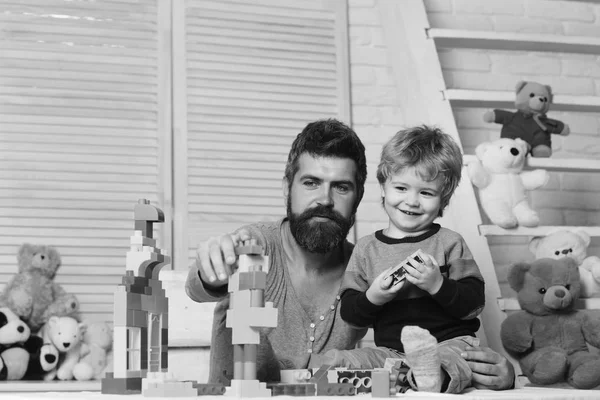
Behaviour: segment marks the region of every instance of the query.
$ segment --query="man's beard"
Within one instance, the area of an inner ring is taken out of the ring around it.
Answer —
[[[347,236],[350,229],[354,222],[354,215],[347,219],[330,207],[320,205],[306,210],[299,215],[292,213],[290,200],[288,198],[287,207],[287,215],[290,225],[291,232],[300,247],[312,253],[324,254],[329,252],[341,245]],[[324,221],[315,221],[311,219],[314,217],[324,217],[329,219]]]

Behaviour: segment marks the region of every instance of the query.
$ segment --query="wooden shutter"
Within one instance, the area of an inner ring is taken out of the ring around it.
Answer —
[[[0,288],[17,272],[16,253],[23,242],[54,245],[62,255],[63,263],[55,279],[65,290],[78,296],[86,320],[112,320],[114,289],[125,269],[125,256],[133,230],[133,205],[142,197],[162,207],[169,195],[168,166],[169,102],[169,44],[161,34],[170,24],[169,2],[154,0],[78,0],[0,0],[0,196]],[[169,237],[168,233],[158,237],[163,248]]]
[[[186,268],[194,255],[198,243],[212,236],[228,232],[245,223],[277,219],[285,214],[282,186],[283,171],[291,142],[307,123],[316,119],[336,117],[349,123],[349,115],[346,2],[333,0],[260,0],[251,2],[239,0],[188,0],[173,13],[185,24],[175,24],[174,109],[175,133],[175,240],[176,268]]]

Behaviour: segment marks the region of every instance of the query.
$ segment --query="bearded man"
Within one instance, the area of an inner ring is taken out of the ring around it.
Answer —
[[[264,299],[278,309],[278,327],[260,329],[260,343],[257,348],[256,377],[262,382],[276,382],[280,380],[280,369],[303,369],[320,365],[322,360],[333,361],[328,355],[338,350],[352,350],[367,331],[352,327],[342,320],[339,314],[340,287],[353,246],[346,238],[355,220],[356,211],[363,196],[367,173],[365,149],[357,134],[348,126],[334,119],[310,122],[293,142],[288,158],[283,181],[283,189],[288,216],[276,222],[263,222],[245,226],[233,233],[211,238],[199,246],[195,264],[190,268],[185,287],[188,297],[197,302],[218,302],[215,308],[212,333],[209,382],[229,385],[233,375],[233,361],[232,330],[226,327],[226,312],[229,307],[227,283],[236,262],[235,246],[246,240],[255,239],[269,257],[269,264]],[[482,386],[492,389],[504,389],[513,384],[514,372],[508,360],[489,349],[476,349],[466,357],[471,359],[474,373],[478,367],[485,372]]]

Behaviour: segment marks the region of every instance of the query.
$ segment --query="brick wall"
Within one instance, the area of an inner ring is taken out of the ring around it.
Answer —
[[[381,208],[373,207],[373,203],[379,203],[380,194],[375,175],[381,144],[404,125],[397,107],[394,77],[387,55],[392,49],[386,49],[378,6],[380,0],[349,0],[349,16],[352,111],[354,126],[368,146],[369,176],[364,201],[359,213],[358,237],[386,226],[387,220]],[[438,53],[447,88],[513,91],[516,82],[522,79],[534,80],[553,86],[554,93],[574,95],[600,96],[600,57],[592,55],[554,53],[453,49],[440,49]],[[424,0],[431,27],[493,31],[585,36],[600,37],[600,4],[591,2],[548,0]],[[600,174],[564,173],[551,173],[551,180],[547,187],[532,193],[530,197],[533,205],[540,213],[543,225],[584,225],[597,226],[600,222]],[[572,134],[565,138],[553,136],[554,157],[600,159],[600,115],[596,113],[550,112],[549,116],[570,124]],[[485,108],[454,108],[454,115],[466,155],[471,154],[479,142],[499,138],[500,125],[484,123],[482,119]],[[489,240],[503,292],[510,295],[510,290],[505,283],[506,268],[511,263],[521,259],[532,260],[527,246],[528,238],[510,237],[496,237]],[[600,242],[596,237],[589,250],[589,254],[600,255]],[[369,209],[368,215],[361,215],[361,209]]]

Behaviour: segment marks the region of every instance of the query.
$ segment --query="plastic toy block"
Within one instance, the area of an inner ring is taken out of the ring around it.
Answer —
[[[161,343],[163,346],[167,346],[168,344],[168,329],[162,329],[161,332]]]
[[[142,246],[142,247],[146,246],[154,248],[158,245],[155,239],[148,237],[140,235],[135,235],[130,237],[130,245],[135,246]]]
[[[114,310],[123,308],[132,309],[141,309],[142,301],[142,295],[136,293],[126,292],[128,291],[117,290],[114,294]],[[122,285],[118,287],[123,287]]]
[[[158,208],[151,205],[149,200],[145,199],[140,199],[134,208],[134,220],[137,221],[160,222],[164,222],[164,213]]]
[[[338,376],[337,383],[351,383],[356,389],[356,393],[371,393],[371,385],[372,381],[371,376],[373,370],[355,370],[337,370]]]
[[[233,397],[243,397],[247,398],[254,397],[271,397],[271,390],[267,389],[265,383],[260,382],[257,380],[237,380],[235,379],[231,381],[231,385],[228,391],[225,392],[224,396]]]
[[[318,383],[316,384],[323,383],[329,383],[328,376],[328,371],[334,368],[330,365],[324,364],[315,372],[313,374],[312,378],[310,378],[309,382]]]
[[[223,395],[226,391],[226,386],[219,384],[202,384],[194,383],[193,385],[197,392],[197,396],[216,395]]]
[[[305,383],[309,381],[312,376],[311,370],[306,369],[291,369],[287,370],[280,370],[280,383],[294,384],[297,383]]]
[[[106,377],[102,379],[101,393],[106,394],[121,394],[119,395],[137,394],[141,393],[141,386],[142,378],[114,378],[112,373],[106,373]]]
[[[423,258],[422,251],[419,249],[403,261],[392,270],[392,272],[387,276],[392,278],[392,282],[391,286],[395,286],[401,282],[405,279],[406,269],[405,271],[405,266],[411,266],[414,264],[420,264],[424,263]]]
[[[395,392],[395,388],[393,388],[390,379],[390,372],[386,370],[374,370],[371,374],[371,397],[391,397]]]
[[[350,383],[316,383],[317,389],[317,396],[351,396],[356,394],[356,390],[354,386]]]
[[[133,323],[127,325],[134,327],[147,327],[148,325],[148,321],[147,314],[145,311],[137,310],[132,310],[133,314]]]
[[[273,396],[316,396],[316,383],[277,383],[268,385],[268,388],[270,388]]]
[[[258,245],[256,239],[252,239],[243,242],[243,244],[236,247],[235,250],[236,255],[248,254],[253,255],[262,255],[264,251],[263,247],[260,245]]]
[[[238,260],[237,262],[238,268],[238,272],[261,271],[268,272],[268,257],[260,255],[245,255],[243,254],[238,256]]]
[[[251,272],[241,272],[237,274],[239,278],[239,290],[255,289],[262,290],[266,289],[266,283],[267,273],[262,271],[253,271]]]

